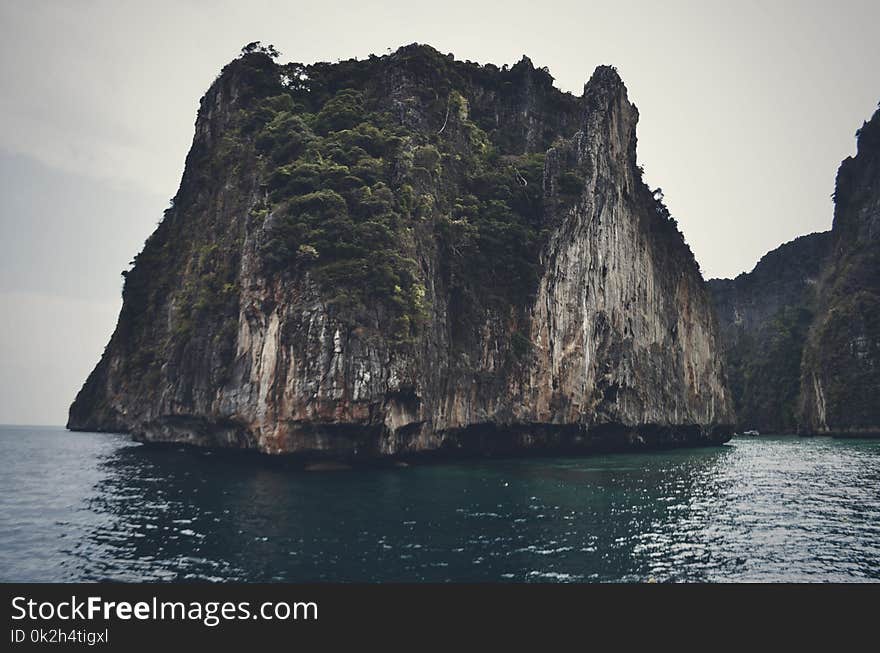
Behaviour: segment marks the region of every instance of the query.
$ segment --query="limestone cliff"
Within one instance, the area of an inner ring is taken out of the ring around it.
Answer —
[[[821,433],[847,437],[880,436],[880,109],[858,132],[858,153],[841,164],[836,180],[834,220],[832,230],[832,253],[818,289],[817,316],[809,333],[802,363],[801,428],[804,433]]]
[[[252,448],[263,452],[362,458],[444,452],[508,452],[545,449],[584,450],[719,443],[728,438],[733,420],[713,310],[699,270],[677,227],[643,182],[635,160],[637,111],[613,68],[599,67],[578,97],[557,91],[546,69],[536,69],[526,57],[510,69],[459,61],[415,44],[391,55],[335,64],[276,64],[267,52],[252,49],[226,67],[202,100],[192,148],[175,202],[126,275],[120,320],[103,356],[70,409],[70,429],[128,431],[141,440]]]
[[[827,434],[842,436],[880,436],[880,111],[858,133],[858,156],[846,159],[839,169],[835,194],[835,213],[832,231],[803,236],[765,255],[752,272],[730,280],[711,280],[709,284],[717,310],[739,428],[778,433]]]
[[[828,258],[831,242],[830,231],[803,236],[781,246],[765,255],[751,272],[742,274],[734,279],[711,279],[708,284],[714,300],[727,362],[727,372],[739,430],[758,430],[765,433],[797,433],[798,427],[802,355],[808,332],[814,318],[817,285]]]

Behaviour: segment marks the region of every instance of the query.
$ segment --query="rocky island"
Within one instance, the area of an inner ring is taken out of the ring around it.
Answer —
[[[731,436],[734,417],[712,302],[695,259],[661,200],[645,185],[636,158],[637,111],[613,67],[597,67],[579,97],[555,89],[551,75],[525,58],[512,67],[463,62],[423,45],[406,46],[387,56],[334,63],[278,64],[275,49],[252,44],[223,70],[202,99],[181,185],[163,219],[125,275],[122,307],[115,333],[69,411],[70,429],[128,432],[138,440],[253,449],[264,453],[352,459],[460,454],[610,450],[722,443]]]
[[[739,275],[735,280],[709,280],[719,319],[739,428],[775,433],[823,434],[844,437],[880,437],[880,110],[857,133],[858,154],[843,161],[836,177],[834,225],[830,231],[803,236],[765,255],[751,273]]]

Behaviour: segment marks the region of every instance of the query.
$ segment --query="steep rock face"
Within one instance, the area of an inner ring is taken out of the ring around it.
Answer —
[[[838,172],[835,195],[835,212],[832,230],[832,253],[818,289],[817,316],[810,331],[802,363],[801,425],[804,433],[823,433],[849,437],[880,436],[880,110],[859,131],[857,156],[845,159]]]
[[[548,73],[524,59],[510,69],[459,62],[424,46],[408,46],[387,57],[331,64],[277,66],[265,53],[250,53],[229,64],[202,100],[192,149],[176,201],[127,274],[118,329],[70,410],[70,429],[131,431],[137,439],[252,448],[265,452],[359,458],[442,452],[509,452],[527,449],[605,449],[723,442],[733,421],[711,303],[698,269],[680,234],[642,181],[635,159],[637,112],[613,68],[597,68],[580,99],[556,90]]]
[[[814,317],[817,285],[827,260],[831,245],[831,232],[823,232],[803,236],[783,245],[764,256],[750,273],[744,273],[733,279],[712,279],[708,283],[714,301],[727,363],[728,378],[740,430],[757,430],[768,433],[797,433],[798,427],[802,355],[808,332]]]
[[[839,169],[835,194],[835,213],[832,231],[801,237],[765,255],[753,271],[731,280],[709,281],[718,317],[728,363],[728,375],[740,428],[782,433],[827,434],[847,437],[880,436],[880,111],[858,133],[858,156],[846,159]]]

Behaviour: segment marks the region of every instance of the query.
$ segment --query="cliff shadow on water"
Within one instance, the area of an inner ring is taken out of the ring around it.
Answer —
[[[462,62],[422,44],[407,46],[390,55],[336,63],[278,64],[274,50],[253,44],[226,66],[203,98],[179,191],[159,226],[126,273],[120,321],[103,355],[70,409],[69,429],[126,431],[141,441],[181,443],[343,459],[417,458],[422,454],[609,450],[719,443],[729,438],[734,420],[712,304],[695,259],[661,200],[645,185],[636,158],[637,111],[613,67],[597,67],[580,97],[558,91],[549,72],[524,58],[512,67]]]

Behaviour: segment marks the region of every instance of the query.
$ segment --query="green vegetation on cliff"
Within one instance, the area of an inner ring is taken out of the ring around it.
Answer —
[[[797,430],[797,419],[800,385],[800,364],[805,339],[813,317],[812,311],[807,305],[796,303],[790,306],[784,306],[767,325],[757,333],[744,332],[727,348],[728,380],[734,400],[735,410],[743,429],[755,428],[765,432],[792,433]]]
[[[230,141],[229,152],[252,145],[265,182],[265,194],[250,215],[267,223],[263,254],[266,273],[271,276],[310,272],[336,307],[353,320],[368,322],[367,313],[380,309],[392,322],[394,338],[410,341],[428,315],[424,274],[416,259],[417,243],[434,238],[443,249],[444,271],[453,294],[461,297],[460,306],[524,304],[537,287],[537,256],[544,239],[543,152],[527,152],[518,135],[496,126],[488,131],[475,122],[465,94],[477,76],[483,83],[490,78],[482,67],[453,61],[429,48],[414,46],[400,57],[401,78],[388,87],[376,72],[380,59],[305,66],[294,62],[277,70],[267,53],[250,51],[231,66],[247,67],[249,94],[224,137]],[[390,109],[387,95],[402,85],[422,96],[420,104],[402,103],[403,120]],[[494,89],[500,96],[511,92],[509,78],[522,74],[523,62],[509,71],[496,69]],[[562,179],[562,196],[574,201],[583,183],[570,171]],[[546,93],[559,96],[555,101],[563,105],[568,99],[551,87],[552,79],[544,71],[532,71]]]

